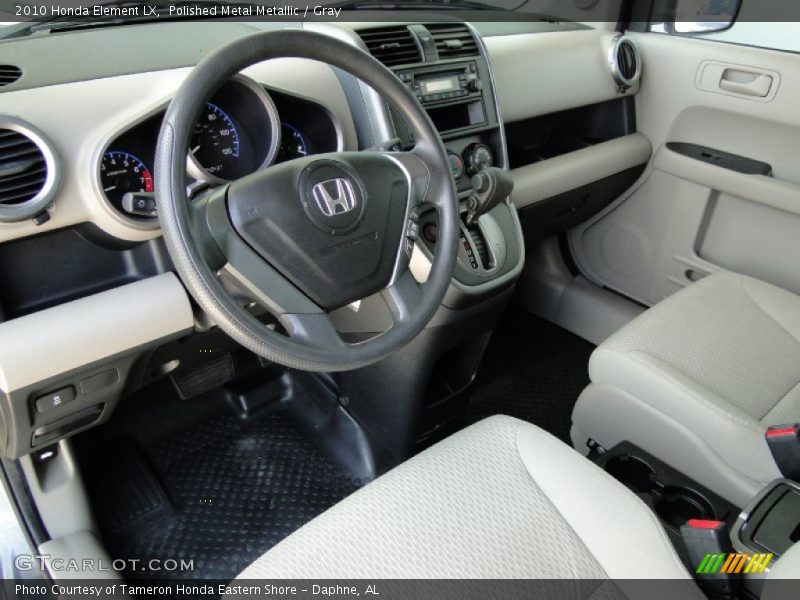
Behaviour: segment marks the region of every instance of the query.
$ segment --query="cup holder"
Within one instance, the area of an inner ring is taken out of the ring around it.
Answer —
[[[698,493],[690,489],[676,486],[665,487],[655,505],[656,511],[663,521],[678,529],[690,519],[715,519],[714,511],[708,500]]]
[[[655,472],[646,462],[639,458],[624,454],[612,457],[605,465],[605,470],[616,479],[635,492],[640,493],[652,493],[657,482]]]
[[[634,492],[640,495],[645,502],[652,507],[664,523],[677,530],[690,519],[715,519],[716,515],[712,504],[705,496],[691,488],[683,485],[681,480],[669,475],[661,466],[659,472],[646,459],[627,453],[620,453],[609,458],[603,466],[607,472]],[[654,460],[653,465],[660,464]]]

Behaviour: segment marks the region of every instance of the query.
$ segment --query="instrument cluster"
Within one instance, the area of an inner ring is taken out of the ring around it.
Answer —
[[[238,75],[224,85],[206,104],[192,129],[187,160],[187,185],[197,180],[217,185],[243,177],[259,169],[307,155],[341,150],[341,134],[331,115],[324,107],[308,100],[277,91],[270,91],[250,78]],[[100,188],[111,206],[127,217],[139,221],[154,220],[155,210],[153,166],[157,141],[164,113],[160,111],[121,134],[109,143],[101,157],[98,172]]]

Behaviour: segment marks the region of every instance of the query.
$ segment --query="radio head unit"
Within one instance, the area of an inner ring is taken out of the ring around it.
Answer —
[[[488,125],[487,116],[493,104],[485,97],[490,87],[484,85],[475,60],[464,62],[421,66],[395,70],[396,74],[414,94],[426,110],[440,133],[468,130]]]
[[[423,105],[426,104],[470,97],[471,96],[478,97],[482,95],[483,84],[478,75],[477,67],[474,60],[466,63],[431,66],[400,70],[397,73],[398,77],[409,87]]]

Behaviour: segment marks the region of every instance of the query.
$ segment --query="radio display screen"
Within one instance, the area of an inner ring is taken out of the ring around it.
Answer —
[[[450,77],[446,78],[424,80],[420,81],[421,90],[423,94],[428,94],[453,91],[456,91],[460,89],[459,84],[458,77]]]

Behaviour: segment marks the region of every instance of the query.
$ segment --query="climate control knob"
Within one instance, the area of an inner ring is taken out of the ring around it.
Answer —
[[[463,177],[465,169],[465,165],[461,156],[455,152],[448,150],[447,155],[452,175],[456,182],[458,181]]]
[[[493,166],[494,162],[492,151],[487,145],[479,143],[473,143],[466,147],[463,154],[467,173],[469,175],[473,175],[485,168]]]

